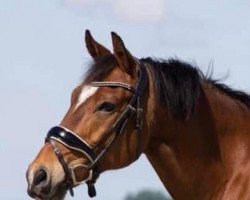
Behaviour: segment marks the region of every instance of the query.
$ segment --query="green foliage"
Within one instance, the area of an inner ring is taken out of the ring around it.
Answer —
[[[171,198],[167,198],[163,193],[159,191],[144,190],[142,191],[141,191],[136,194],[128,194],[125,198],[124,200],[171,200]]]

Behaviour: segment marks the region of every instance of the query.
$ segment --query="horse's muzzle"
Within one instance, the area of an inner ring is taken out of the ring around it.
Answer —
[[[33,169],[29,169],[27,172],[28,190],[28,194],[33,198],[37,198],[46,199],[51,190],[51,177],[48,171],[45,167],[39,167],[41,168]]]

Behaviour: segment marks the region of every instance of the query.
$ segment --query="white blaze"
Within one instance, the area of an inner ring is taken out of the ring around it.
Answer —
[[[78,98],[78,101],[76,105],[75,110],[81,105],[89,98],[98,90],[98,87],[88,86],[84,86],[86,87],[83,87],[81,92]]]

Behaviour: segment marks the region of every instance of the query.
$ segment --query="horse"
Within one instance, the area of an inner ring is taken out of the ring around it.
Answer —
[[[59,125],[50,129],[46,137],[44,145],[34,160],[29,166],[27,171],[28,193],[32,198],[47,200],[63,200],[68,191],[73,195],[73,188],[83,183],[87,184],[90,197],[96,196],[95,184],[100,174],[107,170],[124,168],[136,160],[144,153],[171,196],[177,200],[227,200],[250,199],[250,96],[244,92],[230,88],[226,85],[203,74],[197,66],[177,59],[135,58],[126,47],[121,37],[115,33],[111,32],[113,48],[113,53],[93,38],[89,30],[86,30],[85,39],[87,49],[93,60],[84,79],[72,92],[70,107]]]

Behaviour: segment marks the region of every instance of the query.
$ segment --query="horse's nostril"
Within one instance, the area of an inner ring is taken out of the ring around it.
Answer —
[[[44,167],[40,167],[40,168],[32,170],[29,170],[27,174],[28,186],[28,194],[33,198],[39,197],[39,199],[45,199],[50,192],[51,190],[51,180],[50,173]]]
[[[45,183],[47,179],[47,174],[45,170],[43,169],[42,169],[38,171],[35,177],[34,181],[34,185],[38,185],[42,183]]]

